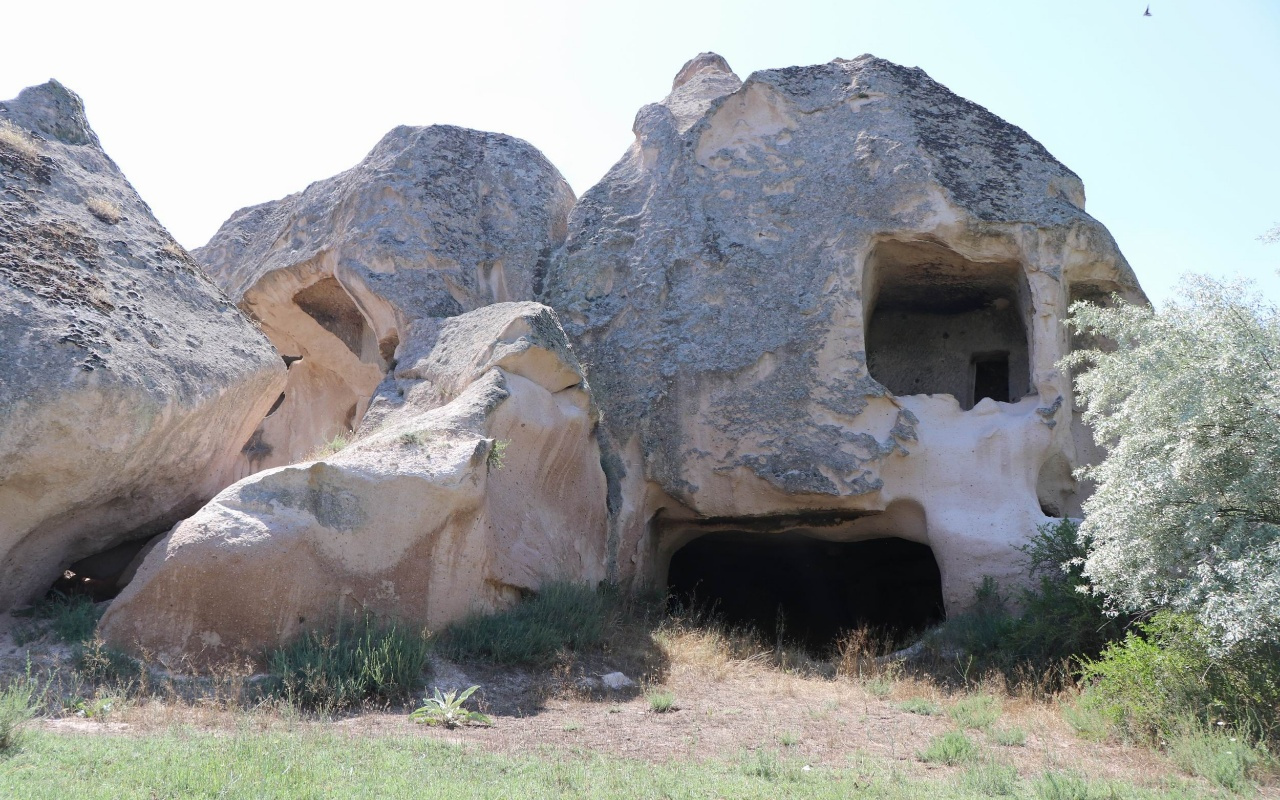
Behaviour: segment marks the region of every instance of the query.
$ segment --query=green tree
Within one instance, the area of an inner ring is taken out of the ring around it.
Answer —
[[[1115,345],[1074,352],[1064,363],[1076,372],[1076,388],[1085,408],[1084,417],[1107,452],[1105,460],[1083,471],[1099,488],[1087,502],[1081,532],[1092,544],[1084,565],[1086,575],[1116,606],[1129,610],[1164,608],[1193,614],[1220,637],[1224,651],[1242,642],[1280,641],[1280,369],[1280,316],[1247,285],[1194,276],[1185,279],[1177,298],[1161,310],[1118,302],[1110,309],[1084,302],[1072,305],[1070,323],[1081,333],[1102,337]]]

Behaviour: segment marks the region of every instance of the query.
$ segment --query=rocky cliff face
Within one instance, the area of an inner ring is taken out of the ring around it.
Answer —
[[[289,383],[280,406],[262,425],[241,466],[241,474],[300,460],[321,443],[358,428],[381,381],[424,354],[414,348],[434,340],[432,329],[420,337],[418,327],[496,302],[534,299],[553,251],[563,241],[574,196],[559,172],[532,146],[512,137],[448,126],[422,128],[399,127],[387,134],[358,166],[286,198],[236,212],[195,256],[245,311],[255,318],[289,362]]]
[[[158,533],[195,510],[229,482],[243,446],[284,385],[284,367],[268,341],[220,291],[163,228],[99,144],[78,97],[54,81],[0,104],[0,610],[41,594],[70,563],[129,539]]]
[[[949,91],[922,73],[870,56],[822,65],[761,71],[740,82],[721,57],[705,53],[682,68],[667,98],[638,112],[633,147],[573,209],[568,240],[548,271],[542,297],[557,309],[585,362],[610,435],[612,562],[616,577],[663,577],[672,551],[710,530],[787,529],[831,539],[897,536],[930,544],[938,560],[948,606],[962,606],[983,574],[1014,581],[1022,573],[1013,547],[1050,514],[1065,513],[1078,498],[1069,470],[1082,456],[1068,378],[1054,366],[1069,346],[1062,322],[1069,299],[1117,291],[1141,300],[1135,277],[1107,231],[1085,212],[1081,181],[1026,133]]]
[[[417,378],[402,380],[406,397],[353,445],[324,459],[260,472],[228,488],[159,544],[101,622],[101,635],[119,647],[206,662],[269,650],[310,629],[324,629],[366,613],[438,629],[474,610],[493,610],[553,578],[595,583],[605,577],[605,481],[595,436],[596,417],[581,369],[551,309],[532,303],[499,303],[439,322],[430,341],[417,343],[421,358],[412,366]]]

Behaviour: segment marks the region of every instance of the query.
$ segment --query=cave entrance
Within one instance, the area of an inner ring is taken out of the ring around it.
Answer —
[[[830,650],[843,631],[866,626],[877,629],[899,643],[945,618],[939,569],[929,546],[897,538],[883,538],[851,542],[833,542],[793,533],[716,532],[694,539],[673,554],[668,571],[668,589],[673,602],[697,610],[708,609],[730,626],[751,626],[770,641],[783,640],[801,644],[815,654]]]
[[[1029,316],[1028,293],[1021,265],[1013,261],[975,262],[937,243],[887,241],[877,244],[868,259],[864,276],[867,364],[870,375],[896,395],[950,394],[967,410],[986,397],[1001,402],[1015,402],[1030,391],[1027,321]]]

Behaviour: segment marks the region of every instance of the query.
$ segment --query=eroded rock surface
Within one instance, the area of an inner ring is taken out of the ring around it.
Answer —
[[[144,648],[163,657],[210,661],[278,646],[311,627],[329,631],[338,620],[366,613],[437,628],[471,611],[496,608],[554,578],[596,583],[605,576],[606,489],[595,432],[597,420],[583,373],[551,309],[528,302],[495,304],[435,323],[429,339],[415,344],[416,360],[402,366],[378,423],[364,428],[358,441],[330,458],[262,471],[235,484],[178,527],[148,555],[133,582],[108,609],[99,629],[108,641],[131,650]]]
[[[1069,378],[1054,366],[1070,345],[1062,322],[1069,299],[1115,292],[1142,299],[1135,277],[1105,227],[1085,213],[1082,181],[1028,135],[914,70],[869,55],[822,65],[761,71],[740,82],[721,57],[704,53],[681,69],[669,97],[638,112],[633,147],[572,211],[568,241],[548,272],[542,297],[558,310],[586,365],[608,429],[611,488],[611,568],[618,579],[662,580],[672,551],[710,530],[794,530],[833,540],[893,535],[930,544],[939,563],[947,606],[962,607],[984,574],[1012,583],[1024,573],[1014,546],[1048,518],[1078,508],[1079,492],[1069,473],[1087,450],[1071,407]]]
[[[197,508],[233,480],[240,451],[284,385],[286,373],[272,346],[161,226],[99,144],[77,96],[52,80],[0,105],[0,610],[30,600],[47,589],[70,563],[128,540],[162,531]]]
[[[512,137],[448,126],[399,127],[388,133],[358,166],[289,197],[236,212],[195,256],[246,312],[256,319],[290,365],[288,385],[278,406],[263,424],[241,464],[241,474],[300,460],[320,444],[359,427],[379,383],[401,363],[413,362],[424,353],[412,349],[434,340],[430,330],[421,336],[418,327],[492,303],[535,299],[552,251],[563,241],[574,195],[557,170],[533,146]]]

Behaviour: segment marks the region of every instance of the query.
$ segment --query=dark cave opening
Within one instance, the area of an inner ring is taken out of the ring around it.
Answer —
[[[668,588],[673,604],[700,611],[708,610],[729,626],[751,626],[767,640],[798,643],[815,653],[830,651],[842,632],[862,627],[874,628],[899,643],[945,618],[940,572],[929,546],[893,537],[850,542],[832,542],[794,533],[719,532],[694,539],[673,554],[668,571]]]

